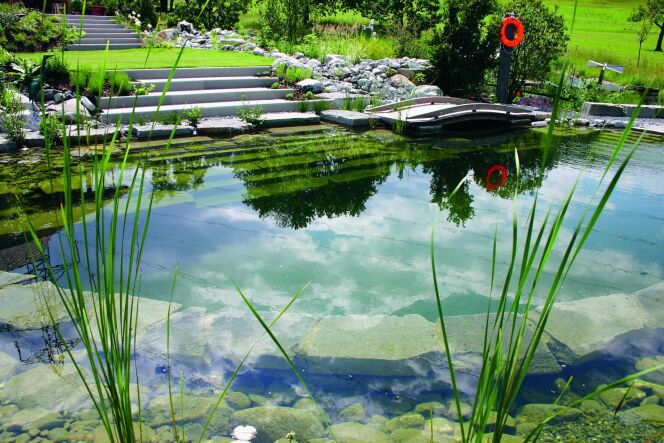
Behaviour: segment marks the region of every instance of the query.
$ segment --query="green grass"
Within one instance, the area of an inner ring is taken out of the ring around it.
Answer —
[[[226,51],[215,51],[192,49],[185,49],[177,67],[230,67],[253,66],[268,66],[272,64],[272,59],[245,53]],[[171,68],[174,64],[179,52],[178,48],[154,48],[150,50],[150,54],[146,65],[147,48],[108,51],[106,66],[110,69]],[[80,62],[80,67],[95,70],[103,63],[105,50],[97,51],[77,51],[65,52],[65,58],[72,69]],[[31,59],[37,63],[41,62],[41,58],[44,53],[20,53],[19,57]]]
[[[579,2],[573,34],[569,44],[571,64],[577,72],[581,72],[584,76],[593,77],[598,75],[600,70],[584,67],[588,60],[625,65],[625,71],[623,75],[607,73],[605,79],[623,84],[636,83],[646,84],[652,81],[655,87],[664,88],[664,53],[654,51],[659,30],[655,25],[648,38],[643,44],[640,68],[636,67],[638,52],[638,44],[635,32],[629,29],[633,24],[627,21],[632,9],[646,2],[637,0],[585,0]],[[558,4],[568,27],[571,22],[574,8],[574,0],[544,0],[551,7]]]

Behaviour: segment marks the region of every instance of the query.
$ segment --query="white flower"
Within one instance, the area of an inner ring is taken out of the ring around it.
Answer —
[[[237,426],[232,432],[232,437],[237,440],[249,442],[256,436],[257,432],[256,428],[252,426]]]

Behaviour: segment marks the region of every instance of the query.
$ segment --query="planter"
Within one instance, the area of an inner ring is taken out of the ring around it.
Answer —
[[[93,5],[89,7],[88,12],[90,15],[97,16],[101,16],[105,15],[105,7],[100,5]]]

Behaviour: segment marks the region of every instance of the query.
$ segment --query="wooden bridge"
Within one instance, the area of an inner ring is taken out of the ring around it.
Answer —
[[[452,97],[425,97],[407,100],[380,106],[367,108],[365,112],[373,114],[386,124],[396,126],[400,120],[409,129],[457,126],[476,123],[480,126],[515,126],[530,125],[535,118],[530,111],[511,105],[478,102]]]

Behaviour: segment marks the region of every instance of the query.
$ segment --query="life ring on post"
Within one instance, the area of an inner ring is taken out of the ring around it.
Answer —
[[[508,48],[513,48],[517,46],[522,42],[524,35],[524,27],[520,20],[514,16],[508,16],[503,19],[500,31],[500,40],[503,45]]]
[[[496,164],[492,165],[487,172],[485,180],[485,186],[487,190],[496,190],[503,186],[505,183],[508,175],[507,170],[504,166]],[[500,180],[496,183],[492,183],[491,180],[492,177],[495,172],[500,172]]]

